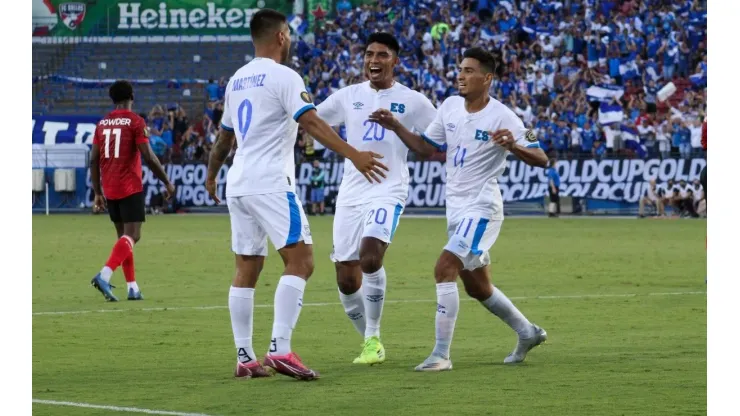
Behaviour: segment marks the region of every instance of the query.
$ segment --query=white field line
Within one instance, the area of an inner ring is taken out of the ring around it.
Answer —
[[[31,399],[33,403],[46,405],[59,406],[67,406],[72,407],[96,409],[122,412],[137,413],[141,413],[155,415],[184,416],[209,416],[201,413],[188,413],[173,411],[169,411],[148,409],[131,407],[124,407],[105,405],[100,405],[85,403],[36,399]]]
[[[706,291],[690,291],[686,292],[661,292],[638,294],[639,293],[616,294],[591,294],[569,295],[554,295],[532,296],[511,297],[510,300],[548,300],[571,299],[614,298],[620,298],[646,296],[671,296],[694,295],[705,295]],[[119,309],[81,310],[37,312],[32,313],[33,316],[46,316],[69,315],[96,313],[109,313],[130,312],[135,311],[142,312],[165,311],[202,310],[215,310],[228,309],[227,305],[214,305],[212,306],[195,306],[173,307],[141,308]],[[435,301],[435,299],[386,300],[385,303],[430,303]],[[335,306],[341,305],[341,302],[327,302],[325,303],[303,303],[304,307],[312,307]],[[258,304],[253,307],[262,308],[268,308],[273,307],[273,304]],[[461,301],[470,301],[475,300],[470,298],[465,298]]]

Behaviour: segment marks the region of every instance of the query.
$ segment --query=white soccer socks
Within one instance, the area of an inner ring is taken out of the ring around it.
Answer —
[[[231,286],[229,293],[229,308],[235,345],[237,350],[237,358],[239,362],[246,363],[256,359],[252,346],[253,324],[254,296],[255,288],[243,288]]]
[[[290,340],[295,326],[299,317],[303,301],[303,295],[306,284],[305,280],[297,276],[283,275],[280,280],[275,293],[274,302],[274,320],[271,345],[269,352],[273,355],[284,355],[291,352]]]
[[[501,319],[515,331],[516,331],[520,338],[531,338],[534,334],[534,330],[532,325],[523,314],[519,311],[502,291],[495,287],[492,287],[492,296],[481,302],[483,306],[487,308],[492,313]]]
[[[365,307],[364,305],[362,289],[358,289],[355,293],[347,295],[339,291],[339,297],[346,314],[356,329],[361,335],[365,336],[366,326]]]
[[[367,274],[363,273],[363,280],[361,289],[364,300],[364,306],[366,317],[366,327],[364,333],[366,339],[373,336],[380,337],[380,325],[386,289],[386,274],[384,268],[382,267],[374,273]]]
[[[432,355],[434,355],[448,359],[450,355],[450,345],[452,340],[455,324],[459,309],[459,295],[456,281],[436,284],[437,298],[437,312],[435,322],[435,335],[436,343]]]

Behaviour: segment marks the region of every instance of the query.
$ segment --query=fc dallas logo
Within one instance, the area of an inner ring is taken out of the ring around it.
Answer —
[[[69,29],[74,30],[81,24],[84,19],[86,10],[86,3],[73,2],[75,3],[64,3],[60,4],[58,11],[60,19]]]

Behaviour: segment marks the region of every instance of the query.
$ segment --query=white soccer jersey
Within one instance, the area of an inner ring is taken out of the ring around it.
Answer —
[[[397,82],[389,89],[377,91],[371,88],[369,81],[346,87],[329,96],[327,100],[318,105],[317,109],[320,117],[332,125],[345,124],[348,144],[362,151],[371,151],[385,156],[379,161],[388,167],[387,178],[380,183],[371,183],[349,162],[344,164],[344,172],[338,195],[336,205],[341,206],[361,205],[382,198],[389,198],[405,203],[408,195],[409,174],[407,161],[408,149],[396,134],[367,119],[370,114],[380,108],[388,109],[408,129],[422,133],[436,116],[436,110],[432,103],[423,95]]]
[[[238,148],[235,155],[233,164],[228,173],[227,180],[226,197],[284,192],[294,192],[295,188],[294,146],[296,139],[298,126],[296,119],[305,112],[315,108],[306,90],[302,79],[295,71],[268,58],[256,58],[235,72],[226,88],[224,109],[221,124],[223,129],[235,132]]]
[[[502,103],[492,98],[483,110],[471,114],[465,109],[463,97],[453,96],[446,99],[440,107],[434,120],[422,136],[428,142],[440,149],[446,148],[446,201],[448,213],[468,209],[479,210],[490,213],[492,219],[503,219],[503,203],[497,179],[505,170],[508,151],[492,142],[488,132],[494,132],[500,129],[507,129],[512,132],[517,144],[527,147],[540,147],[533,132],[525,128],[520,118]]]

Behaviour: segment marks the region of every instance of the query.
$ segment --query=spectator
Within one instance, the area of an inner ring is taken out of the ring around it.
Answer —
[[[320,215],[324,215],[324,202],[325,172],[320,163],[316,158],[313,162],[313,171],[310,179],[311,185],[311,192],[312,214],[316,216],[317,212]]]
[[[549,196],[548,217],[557,217],[560,213],[560,202],[559,198],[560,184],[560,177],[556,167],[557,161],[556,157],[550,160],[549,166],[546,172],[546,175],[548,179],[548,188]]]
[[[696,119],[691,123],[690,130],[690,142],[692,150],[691,151],[692,155],[698,156],[702,156],[704,152],[703,147],[701,142],[702,134],[702,122],[700,119]]]
[[[645,218],[645,206],[648,205],[656,208],[657,214],[661,216],[665,215],[664,208],[662,202],[656,183],[656,179],[650,179],[649,186],[645,192],[645,194],[640,198],[639,205],[638,218]]]
[[[219,85],[211,77],[205,87],[206,92],[209,103],[213,103],[219,100]]]
[[[619,103],[625,114],[625,121],[633,120],[651,153],[668,157],[673,143],[675,153],[685,157],[695,156],[680,143],[686,133],[677,123],[686,123],[689,144],[694,121],[703,115],[706,101],[706,2],[662,7],[665,1],[621,1],[563,0],[453,2],[445,0],[434,3],[424,0],[414,2],[382,0],[375,5],[364,4],[355,9],[349,0],[339,0],[336,5],[336,16],[327,16],[323,25],[299,33],[292,65],[304,78],[308,90],[318,104],[336,90],[363,80],[362,60],[364,43],[372,29],[392,31],[403,45],[397,81],[426,95],[437,107],[447,97],[456,93],[456,74],[461,54],[467,46],[479,44],[501,52],[498,73],[491,94],[510,106],[528,124],[534,128],[544,148],[565,159],[579,150],[597,157],[603,156],[604,138],[608,147],[619,151],[619,123],[609,126],[598,122],[598,101],[584,93],[591,87],[623,88],[624,94]],[[205,115],[207,120],[200,135],[206,139],[202,148],[206,151],[217,129],[227,79],[222,76],[217,84],[213,77],[205,86],[207,101]],[[187,137],[187,120],[179,117],[179,107],[168,120],[173,136],[172,156],[195,154],[199,141]],[[657,101],[659,87],[674,79],[678,90],[665,104]],[[313,157],[314,140],[306,137],[304,144],[305,154]],[[642,116],[654,115],[644,126]],[[154,123],[156,132],[162,130],[162,124]]]

